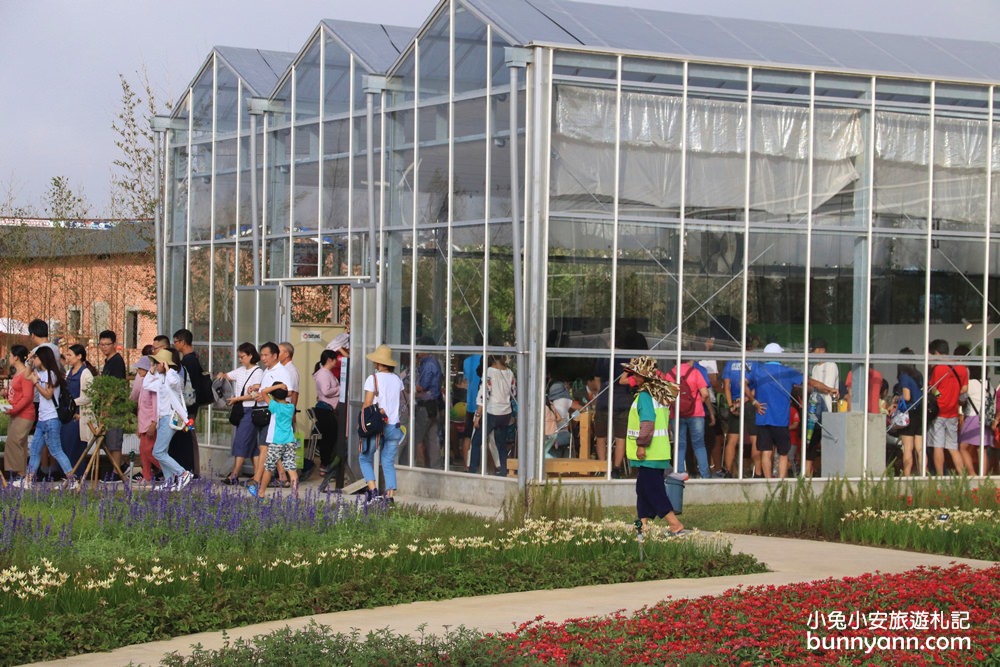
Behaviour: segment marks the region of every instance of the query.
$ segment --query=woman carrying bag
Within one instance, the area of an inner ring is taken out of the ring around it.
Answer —
[[[381,446],[381,464],[385,480],[385,498],[388,503],[394,503],[394,495],[396,488],[395,462],[404,433],[401,427],[399,415],[399,407],[400,396],[404,388],[401,380],[394,370],[398,365],[388,345],[382,345],[365,358],[374,363],[375,371],[365,379],[363,409],[377,404],[386,422],[380,435],[371,438],[367,443],[361,442],[362,450],[359,457],[360,467],[367,483],[366,501],[372,501],[380,496],[374,465],[375,451]]]
[[[494,439],[498,452],[498,467],[496,475],[507,477],[508,430],[513,414],[513,403],[516,398],[516,382],[514,374],[506,365],[500,355],[489,355],[485,381],[481,383],[476,401],[476,411],[473,420],[474,427],[469,468],[469,472],[480,472],[480,460],[483,443],[488,442],[490,434],[494,433]]]
[[[221,482],[228,485],[237,484],[242,467],[246,459],[251,459],[256,470],[258,454],[258,427],[253,424],[252,412],[257,400],[250,396],[249,387],[260,383],[264,371],[257,365],[260,359],[259,353],[254,345],[248,342],[239,344],[237,356],[241,366],[228,373],[219,373],[216,378],[232,382],[237,394],[226,401],[231,407],[230,422],[235,426],[230,454],[235,458],[232,470]]]
[[[193,480],[192,473],[184,469],[169,453],[170,443],[179,426],[183,429],[187,419],[187,412],[183,396],[183,383],[177,370],[178,364],[173,353],[168,349],[161,349],[151,356],[151,370],[144,379],[143,388],[157,393],[157,435],[153,450],[153,456],[159,463],[164,476],[164,482],[152,489],[170,491],[183,489]]]
[[[57,461],[65,475],[67,488],[74,489],[78,487],[78,483],[71,473],[73,467],[62,448],[61,439],[61,422],[58,416],[57,407],[61,392],[67,391],[65,378],[52,350],[44,346],[38,346],[33,360],[34,369],[27,377],[35,385],[39,394],[38,417],[35,433],[31,441],[27,474],[21,481],[24,488],[30,487],[40,463],[42,449],[47,446],[51,456]]]
[[[64,355],[68,368],[66,378],[67,388],[79,409],[72,420],[61,425],[61,440],[63,448],[72,465],[78,465],[81,458],[86,452],[88,444],[92,437],[89,421],[90,414],[86,407],[91,403],[86,393],[97,371],[87,361],[86,348],[78,344],[69,346]]]

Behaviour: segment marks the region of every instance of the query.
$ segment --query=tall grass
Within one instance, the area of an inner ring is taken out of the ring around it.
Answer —
[[[556,520],[574,518],[581,518],[591,521],[602,521],[604,517],[603,506],[599,495],[593,487],[588,491],[584,489],[565,487],[560,480],[554,484],[529,483],[524,490],[511,491],[501,505],[502,515],[505,521],[520,524],[529,519],[539,519]]]
[[[868,476],[856,482],[837,477],[828,481],[818,494],[809,479],[781,482],[772,490],[764,501],[753,528],[766,533],[835,539],[839,539],[842,520],[848,513],[866,510],[905,510],[914,508],[971,510],[1000,508],[997,488],[992,479],[974,480],[967,477],[932,478],[923,480],[898,478],[888,474],[881,477]]]

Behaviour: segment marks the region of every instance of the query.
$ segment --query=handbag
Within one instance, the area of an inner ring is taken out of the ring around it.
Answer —
[[[374,393],[375,401],[367,407],[363,407],[358,417],[358,436],[362,441],[366,441],[370,438],[378,435],[383,432],[386,421],[384,414],[377,403],[379,393],[377,381],[377,377],[373,374],[375,392]],[[365,449],[361,450],[363,454],[368,451],[366,442]]]
[[[253,407],[251,414],[251,422],[259,429],[267,428],[270,423],[271,413],[267,407]]]
[[[170,428],[176,431],[180,431],[186,429],[186,420],[180,414],[180,413],[174,410],[171,415],[169,423]]]
[[[242,400],[232,406],[230,410],[229,421],[233,426],[238,426],[243,418],[245,410]],[[245,382],[242,390],[239,395],[244,397],[249,380],[253,374],[252,370]]]

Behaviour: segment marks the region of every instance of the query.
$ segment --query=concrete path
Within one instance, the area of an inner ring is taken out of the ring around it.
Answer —
[[[553,621],[609,614],[619,610],[633,611],[668,598],[688,598],[720,594],[739,585],[779,585],[824,579],[854,576],[873,571],[899,572],[922,566],[945,566],[952,563],[964,563],[974,567],[990,567],[992,562],[826,542],[730,534],[718,535],[732,543],[734,552],[750,553],[773,571],[762,574],[593,586],[557,590],[514,593],[430,602],[420,602],[381,608],[309,616],[242,627],[227,632],[230,639],[249,638],[285,627],[302,628],[314,621],[345,633],[355,628],[363,635],[369,631],[387,628],[398,633],[417,634],[422,623],[426,633],[439,633],[461,625],[486,631],[506,631],[539,615]],[[169,640],[125,647],[107,653],[91,654],[50,662],[45,665],[103,667],[128,664],[157,665],[164,654],[174,651],[190,655],[190,646],[200,643],[204,648],[218,648],[223,645],[222,632],[207,632]],[[484,516],[495,516],[497,510],[410,499],[410,503],[466,511]]]

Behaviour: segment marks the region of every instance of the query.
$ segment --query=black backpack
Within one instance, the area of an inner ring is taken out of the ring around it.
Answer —
[[[386,417],[377,403],[372,402],[372,405],[362,408],[358,415],[358,435],[361,440],[360,445],[362,453],[367,453],[370,439],[378,436],[383,432],[386,422]],[[375,388],[375,397],[377,400],[378,392],[377,377],[373,376]]]
[[[71,422],[77,413],[78,409],[74,399],[66,387],[58,387],[58,391],[59,395],[56,404],[57,415],[60,422],[66,424]]]

